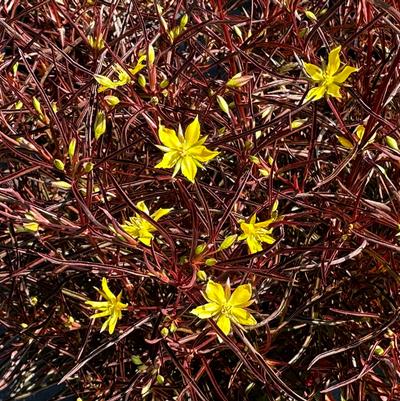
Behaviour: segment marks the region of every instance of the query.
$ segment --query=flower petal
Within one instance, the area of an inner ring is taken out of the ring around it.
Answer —
[[[174,169],[173,174],[172,172],[172,177],[175,177],[179,172],[181,168],[182,160],[182,158],[179,158],[176,163]]]
[[[168,148],[175,149],[179,149],[182,145],[177,136],[175,130],[167,128],[161,124],[159,126],[158,133],[160,140],[164,146],[167,146]]]
[[[262,250],[263,249],[261,243],[253,236],[248,236],[246,239],[246,241],[250,251],[250,254],[258,252]]]
[[[333,76],[338,70],[340,66],[340,56],[341,46],[334,48],[329,54],[328,60],[328,64],[326,70],[326,74],[329,76]]]
[[[138,209],[148,215],[149,215],[149,210],[146,205],[144,201],[141,201],[139,202],[135,205],[137,208]]]
[[[110,302],[104,301],[92,301],[88,300],[84,302],[86,303],[85,304],[89,305],[94,309],[103,309],[108,307],[109,303]]]
[[[211,280],[209,280],[206,286],[205,294],[205,298],[210,302],[213,302],[219,305],[224,305],[226,302],[225,294],[223,286],[219,283],[217,283]]]
[[[305,100],[305,102],[311,101],[315,101],[321,99],[324,95],[326,91],[326,87],[324,86],[317,86],[319,87],[312,88],[307,94]]]
[[[156,168],[172,168],[178,162],[180,157],[178,152],[174,151],[170,151],[170,152],[165,153],[162,160],[154,167]]]
[[[310,63],[303,63],[304,68],[306,72],[314,81],[318,82],[323,80],[323,73],[320,67]]]
[[[254,225],[256,229],[270,227],[268,226],[276,220],[275,218],[272,218],[264,221],[259,222]]]
[[[139,241],[148,246],[150,246],[151,242],[151,241],[154,237],[152,233],[150,231],[143,229],[139,231],[139,233],[138,237]]]
[[[103,332],[107,327],[111,319],[111,315],[103,324],[101,328],[100,332]]]
[[[269,244],[274,244],[276,241],[276,239],[272,237],[272,236],[265,232],[266,233],[262,233],[258,234],[258,239],[262,242]]]
[[[231,331],[231,323],[230,319],[227,316],[222,314],[219,318],[218,317],[217,324],[218,326],[225,335],[229,335]]]
[[[257,322],[253,316],[246,310],[242,308],[234,307],[231,310],[231,314],[233,318],[234,321],[242,325],[253,325],[257,324]]]
[[[228,302],[229,306],[239,307],[243,307],[248,306],[252,295],[252,289],[251,284],[247,284],[241,285],[236,288],[232,294]]]
[[[190,148],[188,153],[194,158],[201,162],[207,162],[212,159],[216,157],[219,153],[218,151],[212,151],[208,149],[204,146],[195,146],[191,148]]]
[[[109,334],[113,334],[118,318],[118,316],[115,312],[111,317],[111,318],[109,322]]]
[[[328,84],[327,90],[327,94],[336,98],[341,99],[342,97],[341,93],[340,92],[340,86],[333,83],[329,85]]]
[[[193,160],[191,156],[186,156],[182,159],[181,168],[182,173],[190,182],[194,183],[195,177],[197,173],[197,167]]]
[[[172,208],[166,209],[168,208],[161,208],[151,215],[151,216],[153,220],[157,221],[162,217],[170,213],[173,209]]]
[[[334,82],[337,83],[342,83],[354,72],[356,72],[360,69],[353,67],[349,66],[345,66],[341,71],[334,76]]]
[[[211,318],[212,317],[219,313],[221,306],[216,303],[212,302],[205,304],[197,307],[190,312],[195,315],[201,319]]]
[[[188,147],[192,146],[199,140],[200,134],[200,124],[198,120],[198,116],[196,116],[194,120],[188,125],[185,131],[185,140],[186,144]]]
[[[105,295],[106,295],[106,299],[110,301],[114,301],[116,298],[114,294],[111,291],[108,286],[108,283],[106,278],[104,276],[102,279],[102,289]]]
[[[89,317],[92,319],[94,319],[107,316],[111,315],[111,312],[108,310],[106,311],[94,314]]]

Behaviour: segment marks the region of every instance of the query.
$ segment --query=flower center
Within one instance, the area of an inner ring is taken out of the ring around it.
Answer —
[[[231,311],[232,307],[232,306],[226,304],[222,307],[221,312],[224,315],[229,315]]]
[[[334,81],[334,76],[328,74],[324,74],[324,77],[325,85],[331,85]]]

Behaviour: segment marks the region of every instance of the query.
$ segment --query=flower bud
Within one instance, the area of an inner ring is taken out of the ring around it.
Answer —
[[[105,115],[103,111],[99,111],[96,116],[94,127],[95,137],[95,139],[99,139],[104,133],[106,130],[106,119]]]
[[[224,112],[229,116],[230,116],[229,110],[229,106],[225,99],[222,96],[218,95],[217,96],[217,101],[220,108],[220,109]]]
[[[75,153],[76,147],[76,142],[77,144],[76,138],[73,138],[70,142],[69,144],[68,151],[69,158],[72,159]]]
[[[55,168],[61,171],[64,171],[65,167],[64,163],[60,160],[55,158],[54,163]]]
[[[397,143],[396,139],[390,136],[386,136],[385,138],[386,142],[387,145],[392,149],[399,151],[398,143]]]

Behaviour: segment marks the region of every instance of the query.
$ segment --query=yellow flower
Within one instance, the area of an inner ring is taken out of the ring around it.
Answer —
[[[105,330],[108,325],[108,330],[111,335],[113,333],[118,319],[120,319],[122,315],[122,310],[127,308],[128,304],[121,303],[122,290],[118,296],[114,295],[110,290],[108,286],[107,279],[103,277],[102,280],[102,290],[95,288],[106,301],[86,301],[85,303],[91,306],[92,309],[101,311],[89,317],[93,319],[102,317],[109,316],[107,320],[103,324],[101,328],[101,332]]]
[[[207,136],[200,137],[200,124],[197,116],[187,127],[183,136],[181,127],[176,135],[175,130],[167,128],[160,124],[158,132],[160,140],[164,146],[157,145],[158,148],[166,152],[161,162],[154,167],[158,168],[170,168],[174,167],[173,177],[181,170],[183,175],[191,182],[194,182],[198,167],[202,168],[204,163],[212,159],[220,153],[216,151],[211,151],[203,145]]]
[[[255,253],[260,251],[263,249],[262,244],[264,242],[268,244],[273,244],[276,240],[272,237],[273,228],[268,228],[270,224],[276,220],[276,218],[272,218],[268,220],[256,223],[256,213],[250,219],[249,223],[241,222],[240,227],[243,232],[238,239],[241,240],[246,240],[248,246],[251,253]]]
[[[121,226],[125,232],[126,232],[131,236],[136,239],[136,238],[143,243],[148,246],[150,246],[151,241],[154,237],[152,233],[156,231],[156,228],[148,221],[137,213],[132,217]],[[158,221],[162,217],[168,214],[172,209],[165,209],[161,208],[151,215],[151,217],[154,221]],[[137,208],[146,214],[150,215],[149,211],[144,201],[139,201],[136,205]]]
[[[305,101],[315,101],[321,99],[325,94],[328,96],[332,96],[339,99],[342,98],[340,91],[340,85],[344,83],[351,73],[358,71],[358,68],[347,66],[343,68],[340,67],[340,56],[341,46],[339,46],[330,51],[327,67],[322,69],[312,63],[303,63],[306,73],[311,77],[314,82],[318,83],[318,86],[312,89],[308,92]]]
[[[209,280],[206,287],[205,293],[202,293],[203,297],[209,302],[192,310],[191,313],[202,319],[213,318],[223,333],[227,336],[231,331],[231,323],[242,325],[254,325],[257,323],[255,319],[245,308],[251,305],[255,300],[251,300],[252,294],[252,286],[248,284],[238,286],[231,295],[229,279],[225,284],[225,288],[220,284]]]

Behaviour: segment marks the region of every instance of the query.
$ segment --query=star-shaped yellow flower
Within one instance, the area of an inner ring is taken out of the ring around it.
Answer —
[[[231,323],[242,325],[254,325],[257,323],[255,319],[245,308],[251,305],[255,300],[251,300],[252,294],[252,289],[251,284],[239,285],[231,295],[231,290],[229,280],[225,283],[225,288],[220,284],[213,281],[209,280],[206,286],[205,293],[202,293],[203,297],[209,302],[196,308],[190,312],[201,319],[213,318],[223,333],[227,336],[231,331]]]
[[[156,227],[155,227],[148,221],[137,213],[132,217],[130,217],[129,221],[125,221],[121,226],[124,231],[134,238],[137,239],[146,245],[150,247],[151,240],[155,237],[152,233],[156,231]],[[168,214],[173,209],[160,208],[154,213],[150,216],[154,221],[158,221],[162,217]],[[137,208],[146,214],[151,215],[144,201],[141,201],[136,204]]]
[[[207,136],[200,137],[200,124],[197,116],[187,127],[183,136],[181,127],[179,127],[178,134],[172,129],[167,128],[160,124],[158,132],[159,138],[163,145],[157,145],[159,149],[166,152],[161,161],[154,167],[159,168],[170,168],[174,167],[173,177],[181,170],[183,175],[191,182],[194,182],[197,172],[198,167],[203,168],[202,163],[208,162],[220,153],[216,151],[211,151],[203,145]]]
[[[248,223],[242,221],[240,224],[240,227],[243,232],[238,239],[241,240],[246,240],[250,253],[255,253],[263,250],[262,243],[273,244],[276,240],[272,237],[273,228],[268,228],[276,219],[274,217],[268,220],[256,223],[256,214],[254,214]]]
[[[351,73],[358,71],[358,68],[347,66],[343,68],[340,67],[340,56],[341,46],[338,46],[329,53],[328,63],[326,67],[321,69],[320,67],[310,63],[303,63],[306,72],[318,86],[308,91],[305,101],[315,101],[321,99],[325,94],[340,99],[342,98],[340,91],[340,86],[344,83]]]
[[[112,293],[108,286],[107,279],[103,277],[102,280],[102,290],[95,288],[106,301],[86,301],[85,303],[91,306],[92,309],[101,311],[89,317],[93,319],[102,317],[109,316],[107,320],[103,324],[101,328],[101,332],[105,330],[108,325],[108,330],[111,335],[114,332],[117,321],[121,318],[122,314],[122,310],[127,308],[129,305],[121,302],[122,290],[118,296],[116,296]]]

